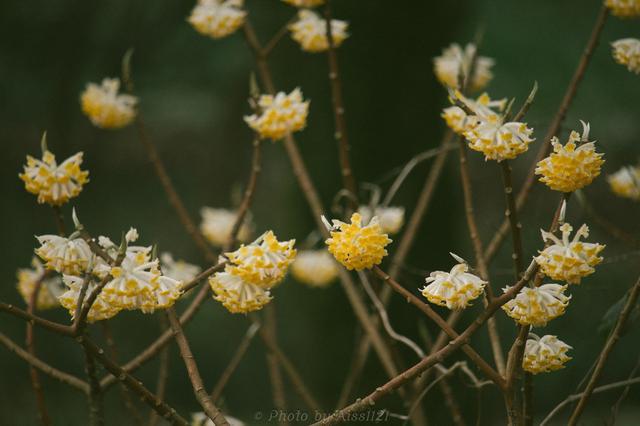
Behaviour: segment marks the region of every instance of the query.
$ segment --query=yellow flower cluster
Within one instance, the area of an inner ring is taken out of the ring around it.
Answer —
[[[338,220],[333,220],[333,225],[326,223],[327,227],[330,231],[331,237],[325,241],[328,247],[329,252],[343,265],[350,270],[360,270],[372,268],[375,265],[379,264],[387,253],[385,246],[392,242],[382,230],[378,218],[374,216],[367,225],[362,225],[362,216],[358,213],[354,213],[351,217],[351,223],[348,224]]]
[[[288,26],[293,40],[300,44],[301,48],[306,51],[315,53],[325,51],[329,48],[328,38],[326,34],[326,20],[321,18],[316,12],[306,9],[298,11],[298,20]],[[334,47],[339,47],[348,36],[347,30],[348,24],[346,21],[331,19],[331,31]]]
[[[295,260],[291,266],[291,271],[294,278],[302,283],[315,287],[325,287],[337,278],[338,272],[338,266],[332,256],[324,250],[305,250],[298,253]]]
[[[475,275],[468,272],[468,265],[465,263],[459,263],[452,268],[450,272],[438,271],[434,271],[426,279],[427,286],[421,289],[422,295],[432,303],[454,310],[458,310],[463,309],[470,305],[470,302],[481,295],[487,282],[483,280]]]
[[[259,99],[258,104],[261,115],[254,114],[245,117],[246,123],[263,138],[269,138],[274,141],[282,139],[288,134],[301,130],[305,127],[308,113],[309,101],[303,101],[302,93],[298,87],[289,94],[282,92],[277,93],[275,97],[271,95],[262,95]]]
[[[473,75],[470,81],[470,89],[475,91],[484,88],[493,77],[491,68],[494,64],[493,59],[482,56],[476,56],[476,46],[470,43],[463,50],[459,44],[453,43],[448,48],[444,49],[442,55],[434,59],[434,71],[437,78],[444,86],[454,89],[459,88],[460,82],[470,71],[473,58],[476,57],[475,62]]]
[[[615,41],[612,45],[614,60],[618,63],[626,66],[628,70],[636,74],[640,74],[640,40],[633,38],[626,38]]]
[[[200,227],[201,232],[210,243],[216,246],[222,246],[228,243],[231,233],[237,217],[237,213],[233,211],[219,208],[203,207],[201,210],[202,221]],[[249,220],[245,219],[238,232],[237,239],[241,242],[247,241],[251,233],[251,225]]]
[[[81,104],[83,112],[95,126],[105,129],[116,129],[121,128],[131,123],[136,115],[135,107],[138,101],[136,97],[125,94],[118,94],[120,86],[120,80],[116,78],[105,78],[100,85],[89,83],[81,96]]]
[[[535,259],[544,274],[555,280],[560,280],[572,284],[579,284],[582,278],[591,274],[595,271],[594,267],[602,261],[602,257],[597,256],[606,246],[595,243],[588,243],[580,241],[582,237],[587,238],[589,234],[588,226],[582,225],[575,234],[573,239],[570,242],[569,237],[573,229],[567,222],[560,227],[562,234],[562,240],[548,232],[542,231],[543,240],[552,242],[553,244],[543,250]]]
[[[243,25],[246,13],[242,8],[244,0],[198,0],[187,21],[201,34],[217,39],[230,35]]]
[[[557,284],[549,283],[534,288],[526,287],[521,290],[514,299],[512,299],[502,306],[502,309],[512,318],[521,325],[545,326],[547,322],[563,314],[571,296],[566,296],[564,293],[567,287]],[[503,292],[507,292],[510,288],[505,288]]]
[[[46,272],[42,264],[38,258],[34,257],[31,263],[33,268],[23,268],[18,270],[17,275],[18,282],[17,287],[18,291],[27,305],[31,303],[32,296],[38,282],[42,280],[41,286],[36,299],[35,309],[40,310],[50,309],[60,306],[52,290],[61,288],[62,283],[59,277],[45,278],[44,276]]]
[[[632,18],[640,16],[640,0],[606,0],[605,2],[606,6],[610,9],[611,13],[616,16],[622,18]]]
[[[395,234],[399,232],[404,223],[404,217],[405,209],[402,207],[385,207],[379,206],[372,209],[369,205],[362,205],[358,208],[358,212],[362,217],[362,222],[366,224],[370,222],[373,217],[377,217],[381,228],[382,232],[388,234]]]
[[[61,305],[68,310],[73,319],[77,308],[77,304],[84,281],[81,277],[70,275],[63,275],[63,281],[67,289],[58,299]],[[100,293],[91,307],[87,316],[87,322],[91,323],[104,320],[111,318],[120,312],[120,308],[106,301],[104,293]],[[85,302],[91,293],[96,289],[96,282],[90,282],[87,288],[83,302]]]
[[[293,261],[296,255],[296,251],[293,247],[295,240],[279,242],[272,231],[268,231],[251,244],[242,246],[236,251],[225,254],[230,263],[225,266],[224,272],[217,273],[209,279],[209,283],[215,294],[215,299],[219,301],[232,313],[244,313],[260,309],[271,300],[270,290],[283,279],[289,266]]]
[[[444,109],[441,115],[444,119],[448,127],[452,129],[456,133],[463,136],[465,132],[472,129],[478,122],[476,117],[472,115],[470,116],[461,108],[458,106],[452,106]],[[484,93],[475,100],[475,101],[465,98],[465,103],[473,105],[472,111],[484,108],[489,109],[483,115],[489,115],[490,113],[497,114],[491,110],[494,108],[499,110],[497,111],[502,111],[506,105],[506,99],[496,100],[492,100],[487,93]]]
[[[632,199],[637,201],[640,200],[640,167],[627,166],[622,168],[615,173],[607,177],[607,180],[613,192],[619,196]]]
[[[555,136],[551,140],[554,152],[538,163],[534,173],[543,176],[539,179],[554,191],[572,192],[588,185],[600,174],[601,165],[605,162],[602,158],[603,154],[596,152],[594,142],[588,142],[589,130],[589,124],[583,122],[583,131],[582,135],[575,131],[571,132],[567,143],[563,146]],[[583,142],[577,147],[578,142]]]
[[[46,203],[56,206],[62,205],[71,199],[79,195],[88,179],[89,172],[80,170],[83,159],[83,153],[79,152],[67,159],[58,166],[54,154],[47,150],[44,150],[42,161],[31,156],[27,156],[27,163],[24,167],[24,173],[19,174],[19,178],[25,183],[25,189],[29,192],[36,195],[38,203]]]
[[[281,0],[295,7],[302,8],[312,8],[323,4],[325,0]]]
[[[540,338],[531,333],[526,343],[523,359],[523,369],[530,373],[535,374],[554,371],[563,368],[565,363],[571,359],[566,353],[572,348],[568,345],[552,335],[546,335]]]
[[[70,239],[55,235],[44,235],[36,237],[41,246],[34,251],[45,263],[46,268],[51,269],[63,274],[72,275],[83,275],[87,270],[93,257],[90,247],[83,239],[79,238]]]

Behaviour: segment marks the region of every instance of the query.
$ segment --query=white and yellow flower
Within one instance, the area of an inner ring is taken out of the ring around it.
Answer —
[[[535,259],[544,274],[555,280],[560,280],[572,284],[579,284],[581,279],[595,272],[594,267],[604,259],[598,255],[606,246],[595,243],[589,243],[580,241],[581,238],[587,238],[589,234],[589,230],[586,225],[582,225],[575,234],[573,239],[569,241],[569,237],[573,229],[570,224],[566,223],[560,227],[562,234],[562,239],[558,238],[551,233],[542,230],[542,236],[544,241],[554,243],[542,251]]]
[[[20,179],[25,182],[25,189],[29,192],[36,195],[38,203],[46,203],[56,206],[62,205],[71,199],[79,195],[82,190],[84,185],[90,180],[88,178],[89,172],[80,169],[83,159],[83,153],[79,152],[68,158],[59,165],[57,164],[54,154],[47,150],[44,150],[42,161],[31,156],[27,156],[27,163],[24,167],[24,173],[19,174]]]
[[[202,221],[200,225],[201,232],[210,243],[216,246],[222,246],[229,242],[232,230],[237,218],[237,213],[227,209],[204,207],[200,210]],[[238,232],[237,240],[241,242],[247,241],[251,234],[251,225],[249,219],[245,219]]]
[[[311,8],[316,7],[323,4],[325,0],[281,0],[284,2],[291,5],[292,6],[300,8]]]
[[[602,158],[603,154],[595,151],[595,142],[588,142],[590,125],[582,121],[583,129],[582,135],[576,131],[572,131],[567,142],[563,147],[556,136],[552,138],[553,152],[538,163],[534,173],[541,176],[540,181],[546,184],[552,190],[564,192],[573,192],[590,184],[600,173],[601,167],[604,162]],[[576,145],[581,142],[579,146]]]
[[[46,268],[51,269],[63,274],[74,275],[81,275],[87,271],[91,262],[93,255],[89,246],[83,239],[79,238],[70,239],[56,235],[43,235],[36,237],[41,246],[34,251],[45,263]]]
[[[214,299],[222,303],[227,310],[232,313],[246,313],[262,309],[272,298],[269,289],[263,286],[250,283],[246,281],[240,276],[235,273],[228,270],[228,264],[224,272],[218,272],[208,279],[211,288],[215,294]]]
[[[550,283],[533,288],[525,287],[512,299],[503,305],[502,308],[508,315],[521,325],[530,325],[538,327],[545,326],[547,322],[563,314],[568,303],[571,297],[564,294],[567,287],[558,284]],[[506,287],[503,292],[507,292],[510,288]]]
[[[445,121],[448,127],[452,129],[456,133],[463,136],[465,132],[472,129],[478,122],[477,117],[473,115],[469,115],[461,108],[455,105],[450,107],[444,108],[441,115]],[[475,101],[465,98],[466,103],[473,104],[473,109],[487,108],[489,110],[484,114],[488,114],[494,110],[503,111],[506,105],[506,99],[496,100],[492,100],[487,93],[484,93],[475,100]]]
[[[290,93],[278,92],[275,96],[269,95],[261,95],[258,101],[260,115],[254,114],[244,117],[245,122],[262,138],[268,138],[274,141],[282,139],[288,134],[301,130],[306,126],[309,106],[309,101],[303,101],[302,93],[298,87]]]
[[[244,0],[198,0],[187,21],[201,34],[217,39],[230,35],[243,25],[247,13],[242,9]]]
[[[191,281],[201,272],[201,268],[197,265],[191,264],[182,260],[174,260],[173,256],[167,252],[163,252],[160,257],[160,261],[163,275],[182,283],[187,283]]]
[[[605,3],[610,10],[613,15],[622,18],[631,18],[640,17],[640,0],[606,0]]]
[[[440,83],[452,89],[459,89],[460,82],[470,71],[473,59],[476,55],[476,46],[470,43],[466,45],[464,51],[458,43],[453,43],[448,48],[444,49],[442,55],[434,58],[434,71]],[[482,56],[477,56],[475,60],[474,72],[470,80],[470,86],[471,90],[480,90],[486,86],[493,77],[491,68],[494,64],[494,60],[490,58]]]
[[[612,190],[616,195],[638,201],[640,198],[640,167],[627,166],[622,168],[615,173],[607,177],[607,180]]]
[[[73,320],[77,308],[77,304],[84,281],[84,279],[80,277],[72,275],[63,275],[63,281],[67,288],[65,292],[58,297],[60,304],[68,310]],[[112,304],[107,301],[103,292],[100,292],[88,312],[87,322],[91,323],[111,318],[121,311],[121,308]],[[83,302],[85,302],[89,296],[95,289],[97,284],[91,281],[87,287]]]
[[[100,86],[94,83],[89,83],[81,96],[81,104],[83,112],[95,126],[105,129],[116,129],[124,127],[131,123],[134,119],[136,115],[136,106],[138,99],[131,95],[118,93],[120,88],[120,80],[116,78],[104,78]]]
[[[533,374],[544,373],[554,371],[563,368],[565,363],[571,359],[566,353],[572,348],[555,336],[551,335],[546,335],[540,338],[531,332],[526,343],[522,364],[523,370]]]
[[[385,207],[379,206],[372,209],[369,205],[362,205],[358,208],[358,212],[362,217],[362,223],[368,224],[374,216],[378,218],[379,224],[383,233],[392,234],[398,233],[404,224],[404,219],[405,209],[402,207]]]
[[[303,50],[314,53],[329,50],[329,44],[327,35],[326,20],[321,18],[316,12],[306,9],[298,11],[298,19],[293,23],[288,26],[292,37],[300,45]],[[348,36],[347,30],[348,24],[346,21],[331,19],[331,31],[334,47],[339,47]]]
[[[612,43],[613,53],[613,57],[616,62],[627,67],[628,70],[636,74],[640,74],[640,40],[635,38],[624,38],[616,41]]]
[[[338,274],[338,265],[332,256],[326,250],[303,250],[298,253],[291,267],[292,274],[296,280],[314,287],[325,287],[337,278]]]
[[[33,257],[31,264],[33,268],[22,268],[17,270],[17,289],[27,305],[29,305],[38,282],[41,282],[40,289],[37,296],[35,306],[36,310],[43,310],[58,307],[59,303],[56,297],[56,293],[62,290],[62,282],[60,276],[53,276],[45,278],[46,272],[43,265],[37,257]]]
[[[470,305],[470,302],[481,295],[487,282],[475,275],[468,272],[469,269],[467,263],[461,262],[453,267],[450,272],[438,271],[434,271],[425,280],[427,285],[421,289],[422,295],[432,303],[454,310],[458,310],[463,309]],[[458,256],[453,256],[457,260],[461,260]]]

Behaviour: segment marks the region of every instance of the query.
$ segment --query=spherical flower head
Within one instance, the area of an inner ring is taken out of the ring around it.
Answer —
[[[65,292],[58,297],[58,300],[62,306],[68,310],[73,320],[77,308],[77,304],[84,281],[81,277],[70,275],[63,275],[63,281],[67,288]],[[111,304],[106,300],[105,296],[101,291],[91,307],[87,316],[87,322],[91,323],[104,320],[111,318],[120,312],[121,308]],[[87,288],[83,302],[85,302],[91,293],[96,289],[96,282],[90,282]]]
[[[552,242],[553,244],[544,249],[535,259],[544,274],[555,280],[560,280],[572,284],[579,284],[581,279],[595,272],[594,266],[601,262],[603,258],[598,256],[605,246],[595,243],[589,243],[580,241],[581,238],[587,238],[589,234],[588,226],[582,225],[575,234],[573,239],[569,241],[569,237],[573,229],[567,222],[560,227],[562,234],[562,240],[548,232],[542,230],[542,236],[544,241]]]
[[[565,354],[573,348],[552,335],[546,335],[540,338],[531,332],[526,343],[522,364],[523,370],[533,374],[544,373],[554,371],[563,368],[565,363],[572,358]]]
[[[512,159],[528,150],[528,146],[534,139],[530,137],[534,130],[527,127],[526,123],[516,122],[511,122],[503,123],[503,117],[494,114],[485,116],[476,116],[477,122],[474,126],[464,132],[464,136],[468,140],[470,149],[481,152],[485,155],[485,160],[493,160],[500,161]]]
[[[612,43],[613,53],[614,60],[618,63],[626,66],[629,71],[640,75],[640,40],[633,38],[624,38],[616,41]]]
[[[622,18],[631,18],[640,17],[640,0],[606,0],[605,3],[610,10],[613,15]]]
[[[458,106],[452,106],[444,109],[441,115],[449,128],[457,134],[462,135],[466,132],[474,128],[478,123],[477,117],[473,115],[468,115],[463,109]],[[497,114],[494,109],[501,111],[506,107],[506,99],[496,100],[492,100],[487,93],[484,93],[474,101],[470,99],[463,97],[461,93],[456,95],[460,100],[464,99],[464,103],[473,106],[472,110],[482,109],[486,109],[485,115],[490,113]]]
[[[358,208],[358,212],[362,217],[362,223],[368,224],[374,216],[377,217],[381,228],[382,232],[388,234],[395,234],[399,232],[404,223],[404,219],[405,209],[402,207],[383,207],[379,206],[372,209],[370,206],[362,205]]]
[[[476,54],[476,45],[469,43],[463,50],[459,44],[453,43],[448,48],[444,49],[442,55],[434,58],[434,71],[437,78],[441,84],[452,89],[458,89],[461,81],[470,71],[473,59]],[[474,72],[470,82],[470,86],[471,90],[480,90],[486,86],[493,77],[491,69],[494,64],[493,59],[481,56],[477,56],[475,60]]]
[[[190,282],[201,272],[201,268],[199,266],[188,263],[182,260],[174,260],[172,253],[165,252],[160,255],[160,261],[163,275],[177,281],[184,283]]]
[[[292,6],[300,8],[311,8],[316,7],[323,4],[325,0],[281,0],[284,2]]]
[[[294,239],[287,241],[279,242],[272,231],[268,231],[255,241],[248,245],[243,245],[235,251],[225,254],[232,265],[228,265],[227,271],[241,278],[245,282],[266,288],[271,288],[283,279],[289,266],[293,261],[296,255],[296,251],[293,247],[295,243]]]
[[[602,153],[597,153],[595,149],[595,142],[588,142],[589,124],[583,122],[583,131],[582,135],[575,131],[571,132],[567,143],[563,146],[556,137],[552,137],[553,153],[538,163],[534,173],[542,176],[540,180],[553,190],[567,193],[575,191],[589,185],[600,173],[601,167],[604,162]]]
[[[222,38],[231,34],[244,24],[246,13],[242,8],[244,0],[199,0],[187,20],[200,34],[216,39]]]
[[[425,298],[426,298],[432,303],[454,310],[458,310],[463,309],[470,305],[470,302],[481,295],[487,282],[475,275],[468,272],[469,269],[467,263],[459,263],[452,268],[450,272],[438,271],[434,271],[426,279],[427,286],[420,290]]]
[[[512,318],[521,325],[530,325],[538,327],[545,326],[547,322],[563,314],[568,303],[571,297],[563,294],[567,287],[558,284],[550,283],[533,288],[525,287],[512,299],[502,306],[502,309]],[[510,289],[505,287],[504,291],[505,293]]]
[[[246,313],[262,309],[263,306],[270,302],[272,298],[268,288],[247,282],[234,272],[230,270],[228,264],[224,272],[218,272],[208,279],[212,290],[215,294],[214,299],[222,303],[227,310],[232,313]]]
[[[79,152],[68,158],[59,165],[57,164],[54,154],[47,150],[45,150],[41,161],[31,156],[27,156],[27,163],[24,167],[24,173],[19,174],[19,178],[25,183],[25,189],[29,192],[36,195],[38,203],[46,203],[55,206],[59,206],[67,202],[71,199],[79,195],[83,188],[83,185],[89,181],[88,176],[90,172],[79,169],[83,159],[83,153]]]
[[[344,266],[350,270],[358,270],[369,269],[376,265],[380,264],[383,258],[388,254],[385,248],[392,240],[383,232],[378,218],[374,216],[367,225],[363,225],[362,217],[360,213],[353,213],[350,224],[334,219],[332,226],[325,221],[325,224],[330,231],[331,237],[325,241],[328,247],[329,252]]]
[[[90,264],[93,255],[89,246],[83,239],[79,238],[70,239],[56,235],[43,235],[36,237],[41,246],[34,251],[45,263],[46,268],[51,269],[63,274],[76,275],[81,275],[86,272]]]
[[[37,296],[35,306],[36,310],[44,310],[58,307],[59,303],[55,295],[57,291],[61,290],[62,282],[59,276],[48,278],[44,278],[46,272],[43,265],[37,257],[33,257],[31,264],[33,268],[22,268],[17,271],[17,289],[27,305],[31,303],[32,297],[37,285],[37,283],[41,281],[40,289]]]
[[[246,123],[262,138],[268,138],[274,141],[280,140],[288,134],[301,130],[306,126],[309,105],[309,101],[303,101],[302,93],[298,87],[290,93],[278,92],[275,96],[269,95],[263,95],[259,97],[258,104],[261,115],[253,114],[244,118]]]
[[[200,225],[200,229],[202,233],[209,242],[214,245],[220,247],[228,243],[237,218],[237,213],[231,210],[206,207],[201,208],[202,221]],[[237,240],[241,242],[247,241],[251,234],[252,227],[249,220],[245,219],[238,232]]]
[[[136,115],[136,111],[135,107],[138,101],[136,97],[130,95],[118,93],[120,86],[120,80],[116,78],[105,78],[100,85],[89,83],[81,96],[81,104],[83,112],[95,126],[105,129],[118,129],[126,126],[132,122]]]
[[[640,200],[640,167],[627,166],[622,168],[615,173],[607,177],[607,180],[612,190],[616,195],[638,201]]]
[[[335,280],[338,275],[338,265],[331,255],[326,250],[305,250],[299,252],[291,266],[291,271],[294,278],[300,282],[313,287],[325,287]]]
[[[288,26],[293,40],[299,43],[302,49],[312,53],[325,51],[329,49],[329,45],[328,38],[326,34],[326,20],[321,18],[316,12],[306,9],[298,11],[298,20]],[[339,47],[348,36],[347,29],[349,24],[345,21],[331,19],[331,31],[334,47]]]

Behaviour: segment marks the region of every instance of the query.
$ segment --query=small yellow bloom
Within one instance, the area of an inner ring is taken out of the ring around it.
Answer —
[[[441,115],[444,119],[449,128],[459,135],[464,135],[465,132],[471,130],[478,122],[477,117],[472,115],[470,117],[463,109],[458,106],[452,106],[444,109]],[[473,105],[473,110],[484,108],[489,110],[485,112],[485,116],[491,113],[497,114],[491,109],[495,108],[502,112],[506,105],[506,99],[496,100],[491,100],[487,93],[484,93],[475,101],[465,98],[466,103]]]
[[[230,35],[243,25],[246,13],[242,8],[245,0],[198,0],[187,21],[201,34],[217,39]]]
[[[295,7],[302,8],[312,8],[323,4],[325,0],[281,0]]]
[[[25,189],[31,193],[37,195],[38,203],[47,203],[51,205],[58,206],[67,202],[71,199],[79,195],[83,188],[83,185],[89,181],[88,177],[89,172],[80,169],[83,159],[83,153],[79,152],[67,159],[58,166],[54,154],[47,150],[44,150],[42,161],[27,155],[27,163],[24,167],[24,173],[19,174],[19,178],[25,182]]]
[[[125,94],[118,94],[120,86],[120,80],[116,78],[104,78],[101,85],[89,83],[86,89],[81,96],[81,104],[83,112],[95,126],[105,129],[118,129],[126,126],[134,120],[136,113],[135,107],[138,101],[136,97]]]
[[[571,359],[566,353],[572,348],[568,345],[552,335],[546,335],[540,338],[531,332],[526,343],[523,359],[523,369],[530,373],[535,374],[554,371],[563,368],[565,363]]]
[[[232,230],[237,218],[237,214],[235,211],[219,208],[203,207],[201,210],[202,221],[200,227],[201,232],[210,243],[216,246],[220,247],[228,243]],[[252,228],[250,220],[246,217],[238,232],[237,239],[241,242],[247,241],[250,237]]]
[[[367,225],[362,226],[362,216],[358,213],[354,213],[351,217],[351,223],[349,224],[333,219],[333,226],[328,223],[324,223],[330,231],[331,237],[325,241],[328,247],[329,252],[343,265],[350,270],[359,270],[372,268],[375,265],[380,264],[383,258],[388,254],[384,247],[393,241],[382,231],[378,218],[375,215]]]
[[[422,295],[432,303],[454,310],[458,310],[463,309],[470,305],[470,302],[481,295],[487,282],[475,275],[468,272],[468,265],[465,263],[459,263],[452,268],[450,272],[438,271],[434,271],[426,279],[427,286],[421,289]],[[461,259],[454,255],[457,260]]]
[[[18,291],[27,305],[31,303],[31,299],[37,283],[42,279],[42,283],[36,299],[36,304],[35,309],[42,310],[54,308],[60,305],[55,295],[56,290],[62,290],[62,282],[59,276],[48,278],[43,278],[46,272],[41,262],[37,257],[33,257],[31,264],[33,268],[23,268],[18,270],[17,275],[18,280],[17,287]]]
[[[295,260],[291,266],[291,272],[295,279],[305,284],[315,287],[325,287],[337,278],[338,272],[338,265],[330,254],[324,250],[305,250],[298,253]]]
[[[41,259],[45,261],[45,266],[62,274],[75,275],[81,275],[86,272],[90,264],[93,255],[89,246],[83,239],[79,238],[70,239],[56,235],[43,235],[36,237],[41,246],[34,251]]]
[[[224,272],[220,272],[209,278],[209,283],[215,295],[214,299],[222,303],[227,310],[232,313],[246,313],[262,309],[263,306],[270,302],[272,298],[269,289],[245,281],[238,275],[233,272],[229,271],[227,266]]]
[[[512,299],[502,306],[502,309],[512,318],[521,325],[530,325],[538,327],[545,326],[547,322],[563,314],[568,303],[571,297],[563,295],[567,286],[550,283],[533,288],[525,287]],[[510,288],[506,287],[503,292],[507,292]]]
[[[306,9],[298,11],[298,20],[288,26],[293,40],[299,43],[302,49],[309,52],[317,52],[326,51],[329,47],[328,38],[326,34],[326,20],[321,18],[316,12]],[[347,29],[348,23],[345,21],[331,19],[331,31],[334,47],[339,47],[348,36]]]
[[[373,209],[367,205],[361,205],[358,209],[358,213],[360,213],[362,217],[362,222],[366,224],[371,221],[372,217],[377,216],[382,232],[388,234],[395,234],[399,232],[404,223],[404,217],[405,209],[402,207],[384,207],[378,206]]]
[[[534,173],[543,176],[539,179],[554,191],[572,192],[588,185],[600,174],[601,165],[605,162],[602,158],[603,154],[595,152],[595,142],[588,142],[590,124],[583,122],[583,131],[582,135],[575,131],[571,132],[567,144],[563,146],[555,136],[551,140],[554,152],[538,163]],[[576,149],[576,142],[582,143]]]
[[[263,138],[268,138],[274,141],[282,139],[288,134],[301,130],[306,126],[309,105],[309,101],[303,101],[302,93],[298,87],[289,94],[282,92],[277,93],[275,97],[270,95],[261,95],[258,102],[260,115],[254,114],[244,118],[246,123]]]
[[[622,168],[615,173],[607,177],[607,180],[613,192],[619,196],[638,201],[640,200],[640,167],[627,166]]]
[[[272,231],[268,231],[255,241],[248,245],[243,245],[236,251],[224,254],[232,264],[225,269],[230,273],[237,276],[248,283],[266,288],[271,288],[283,279],[289,266],[293,261],[296,255],[296,250],[293,248],[295,240],[279,242]]]
[[[461,81],[470,71],[472,59],[476,54],[476,45],[469,43],[463,50],[459,44],[453,43],[448,48],[444,49],[442,55],[434,59],[434,71],[441,84],[452,89],[458,89]],[[476,56],[474,72],[470,82],[470,86],[471,90],[480,90],[486,86],[493,77],[491,68],[494,64],[494,60],[490,58],[481,56]]]
[[[618,63],[626,66],[628,70],[636,74],[640,74],[640,40],[633,38],[624,38],[616,41],[612,43],[613,53],[614,60]]]
[[[68,310],[73,319],[77,308],[77,303],[84,281],[81,277],[70,275],[63,275],[63,281],[67,289],[58,299],[61,305]],[[120,308],[109,303],[106,299],[104,293],[101,292],[96,299],[88,313],[87,322],[91,323],[108,319],[120,312]],[[90,282],[87,288],[84,301],[86,301],[90,294],[96,289],[96,282]]]
[[[555,280],[560,280],[572,284],[579,284],[581,279],[595,272],[594,267],[604,259],[598,255],[606,246],[595,243],[588,243],[580,241],[581,238],[587,238],[589,234],[589,230],[586,225],[582,225],[575,234],[573,239],[570,242],[569,237],[573,229],[567,222],[560,227],[562,234],[562,240],[552,234],[543,230],[542,235],[544,241],[550,241],[554,243],[543,250],[535,259],[544,274]]]
[[[605,2],[606,6],[610,9],[613,15],[622,18],[634,18],[640,16],[640,0],[606,0]]]

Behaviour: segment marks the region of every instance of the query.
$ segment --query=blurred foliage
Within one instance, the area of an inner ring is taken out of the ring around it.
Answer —
[[[142,243],[155,242],[178,257],[199,263],[203,260],[179,225],[131,128],[118,131],[99,131],[80,113],[78,97],[87,82],[118,75],[123,54],[133,46],[132,68],[141,109],[152,137],[194,218],[202,205],[230,206],[232,191],[245,182],[250,162],[251,134],[241,118],[250,111],[246,101],[253,61],[240,33],[216,42],[198,35],[185,21],[194,1],[128,0],[79,1],[5,0],[0,3],[0,58],[2,166],[0,170],[2,245],[0,300],[22,305],[14,286],[16,267],[28,266],[35,242],[33,235],[54,232],[52,213],[24,191],[17,177],[26,154],[38,154],[41,131],[48,130],[50,147],[61,159],[82,149],[92,180],[74,204],[90,230],[115,237],[132,225],[139,229]],[[389,187],[388,173],[422,151],[437,146],[444,129],[439,113],[447,97],[432,75],[432,58],[451,42],[468,42],[480,28],[485,33],[481,52],[496,59],[492,96],[525,99],[535,79],[541,87],[527,119],[540,141],[569,80],[599,8],[599,0],[535,1],[484,0],[447,2],[335,0],[334,16],[350,21],[351,36],[339,51],[354,169],[358,180]],[[357,325],[339,284],[325,290],[308,289],[290,279],[274,291],[280,341],[326,409],[333,406],[349,365]],[[537,415],[542,415],[574,389],[595,358],[605,336],[594,332],[607,309],[621,298],[638,273],[638,252],[618,242],[592,223],[592,239],[607,244],[605,263],[579,287],[571,287],[573,299],[566,315],[550,324],[543,332],[557,335],[574,347],[567,369],[535,378]],[[603,176],[637,160],[639,155],[639,78],[612,61],[607,44],[618,38],[637,36],[637,23],[611,19],[565,124],[561,139],[583,119],[591,122],[593,136],[607,156]],[[325,55],[303,54],[287,36],[269,58],[278,88],[289,90],[299,85],[312,103],[308,128],[298,136],[299,146],[327,206],[340,186]],[[450,268],[449,250],[472,259],[464,219],[456,161],[452,155],[401,281],[408,288],[421,287],[426,271]],[[304,240],[314,225],[280,144],[266,143],[264,165],[253,210],[259,229],[273,228],[280,237]],[[230,315],[216,303],[207,303],[186,329],[204,378],[211,386],[226,365],[249,323],[241,316]],[[225,410],[250,422],[256,410],[271,411],[272,403],[262,343],[256,340],[225,392]],[[36,425],[34,402],[24,362],[1,348],[2,380],[0,387],[0,425]],[[473,153],[471,161],[479,226],[486,244],[504,216],[499,169]],[[157,317],[123,312],[112,323],[122,359],[131,357],[160,332]],[[602,176],[584,192],[600,214],[637,235],[639,205],[613,197]],[[88,417],[84,397],[43,376],[48,404],[56,425],[83,425]],[[547,225],[558,195],[537,184],[523,217],[526,251],[531,257],[541,245],[539,228]],[[38,353],[53,365],[83,376],[82,355],[77,345],[38,330]],[[247,0],[250,16],[263,42],[291,17],[295,10],[276,0]],[[638,358],[638,329],[631,330],[621,341],[605,371],[602,383],[625,378]],[[181,413],[199,410],[173,344],[168,399]],[[396,329],[418,339],[417,312],[397,298],[389,308]],[[496,389],[485,389],[481,397],[483,424],[501,424],[503,416],[502,402]],[[411,210],[429,165],[420,165],[394,200]],[[583,424],[601,424],[617,394],[595,396]],[[493,288],[497,290],[510,282],[508,242],[492,266]],[[356,393],[366,393],[387,379],[373,355]],[[461,378],[454,383],[470,424],[478,411],[475,392]],[[107,417],[109,424],[130,424],[117,391],[107,397]],[[424,402],[432,424],[451,423],[436,390]],[[639,393],[632,391],[619,418],[620,424],[637,424]],[[23,343],[24,323],[3,314],[1,330]],[[537,148],[535,143],[530,153],[514,162],[517,187],[523,178]],[[514,337],[515,326],[500,312],[499,325],[505,344]],[[155,382],[157,359],[137,374],[152,386]],[[569,206],[569,221],[590,221],[576,203]],[[490,357],[485,330],[473,339],[480,352]],[[396,396],[384,402],[392,411],[403,412]],[[54,320],[68,322],[66,311],[46,313]],[[304,407],[289,387],[289,407]],[[416,361],[412,352],[396,347],[409,363]],[[461,327],[479,311],[477,305],[467,313]]]

